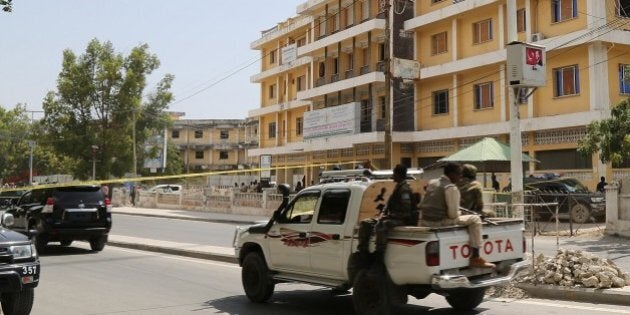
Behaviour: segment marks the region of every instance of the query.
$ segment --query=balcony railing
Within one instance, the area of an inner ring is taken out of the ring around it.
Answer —
[[[385,62],[383,61],[379,61],[377,64],[377,70],[381,72],[385,71]]]
[[[360,68],[360,73],[361,75],[366,74],[370,72],[370,67],[369,65],[365,65]]]
[[[339,81],[339,75],[338,73],[336,74],[331,75],[331,81],[329,82],[333,83],[331,82],[335,82]]]
[[[325,77],[320,77],[322,78],[318,78],[315,83],[315,86],[318,87],[326,84],[326,80]]]
[[[345,78],[348,79],[354,77],[354,70],[352,69],[350,69],[345,71]]]

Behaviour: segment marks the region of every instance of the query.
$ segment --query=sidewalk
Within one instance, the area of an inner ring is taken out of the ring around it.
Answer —
[[[237,263],[233,248],[210,246],[203,244],[181,243],[115,235],[109,235],[108,245],[196,258],[206,259],[233,263]],[[568,288],[556,286],[535,286],[527,285],[522,287],[532,297],[551,299],[559,299],[580,302],[625,305],[630,305],[630,286],[620,289],[598,289]],[[576,237],[560,237],[560,247],[568,249],[579,249],[601,257],[613,260],[621,269],[630,272],[630,241],[624,238],[596,235],[585,235]],[[246,225],[269,221],[267,217],[228,214],[197,211],[140,208],[132,207],[115,207],[112,211],[116,214],[155,217],[209,222],[226,223],[238,223]],[[537,253],[543,252],[547,257],[555,254],[555,237],[547,236],[537,236],[535,240]],[[540,247],[545,243],[548,245],[546,250]]]

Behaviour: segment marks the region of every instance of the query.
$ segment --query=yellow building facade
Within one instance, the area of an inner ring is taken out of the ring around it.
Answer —
[[[278,181],[291,182],[300,177],[317,182],[319,171],[334,164],[344,164],[345,169],[369,159],[375,167],[385,168],[385,147],[386,109],[391,114],[392,164],[403,163],[411,167],[424,167],[487,136],[509,143],[510,109],[518,107],[524,152],[541,160],[524,171],[528,174],[554,172],[578,178],[593,189],[600,176],[617,179],[629,175],[625,168],[614,169],[599,162],[598,156],[584,157],[577,152],[577,142],[585,135],[587,123],[607,117],[611,107],[630,95],[630,87],[623,69],[630,64],[630,20],[623,8],[627,1],[615,0],[561,0],[557,1],[517,0],[517,12],[508,13],[506,0],[428,0],[424,1],[338,0],[311,0],[297,6],[297,15],[264,32],[250,47],[261,52],[262,70],[250,80],[261,85],[261,107],[249,111],[249,117],[260,120],[260,148],[248,151],[252,158],[271,154]],[[544,46],[547,52],[545,86],[516,95],[518,106],[513,105],[506,69],[506,47],[508,43],[508,14],[515,16],[518,40]],[[415,61],[420,65],[419,75],[413,79],[393,77],[388,91],[384,71],[388,52],[390,57]],[[383,4],[392,3],[389,18],[384,15]],[[499,174],[502,185],[506,185],[510,174]]]

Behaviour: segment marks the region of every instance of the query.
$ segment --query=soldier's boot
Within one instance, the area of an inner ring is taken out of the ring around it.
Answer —
[[[379,250],[378,250],[373,253],[372,258],[373,256],[373,262],[368,273],[372,276],[379,276],[384,275],[386,267],[385,268],[384,257],[384,252]]]

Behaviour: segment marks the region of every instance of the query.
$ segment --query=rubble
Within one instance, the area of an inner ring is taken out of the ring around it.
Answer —
[[[543,254],[537,256],[534,260],[533,273],[531,271],[527,274],[517,278],[517,282],[521,283],[558,285],[567,287],[604,288],[618,288],[630,285],[630,273],[627,273],[617,267],[613,261],[605,259],[577,250],[569,250],[559,249],[555,257],[546,258]]]

